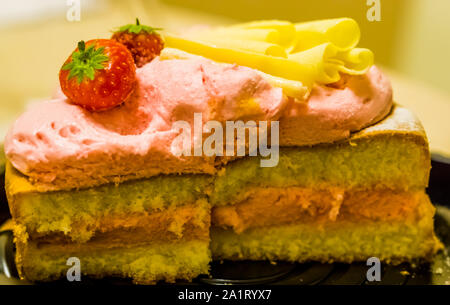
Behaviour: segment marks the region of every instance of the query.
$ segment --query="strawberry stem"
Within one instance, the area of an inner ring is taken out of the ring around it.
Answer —
[[[140,24],[140,22],[138,18],[136,18],[136,23],[134,24],[128,24],[121,27],[116,31],[119,32],[127,32],[135,34],[138,34],[142,32],[145,32],[149,34],[156,33],[156,31],[159,31],[163,29],[161,28],[155,28],[148,26]]]
[[[85,43],[82,39],[82,41],[79,41],[78,44],[78,49],[82,52],[86,51],[85,50]]]
[[[104,65],[110,58],[104,54],[104,47],[95,48],[95,43],[90,44],[86,49],[85,41],[79,41],[78,44],[78,51],[73,52],[71,61],[65,64],[62,68],[62,70],[70,70],[68,77],[69,80],[74,77],[76,77],[79,84],[86,78],[94,81],[95,71],[98,70],[104,69]]]

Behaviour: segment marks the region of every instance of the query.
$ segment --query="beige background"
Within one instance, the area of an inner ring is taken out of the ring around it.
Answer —
[[[361,46],[368,47],[375,52],[376,60],[391,76],[394,86],[395,97],[398,102],[413,109],[423,122],[429,135],[433,152],[450,156],[450,88],[449,81],[450,61],[448,57],[450,50],[450,0],[381,0],[381,22],[369,22],[366,17],[368,7],[365,0],[280,0],[272,1],[250,0],[211,0],[207,1],[195,0],[104,0],[96,1],[81,0],[81,22],[69,22],[66,18],[66,0],[60,0],[59,6],[53,10],[46,9],[38,14],[37,1],[15,0],[28,4],[28,9],[37,14],[14,19],[11,13],[2,11],[0,27],[0,134],[2,138],[8,125],[24,108],[27,103],[48,97],[54,91],[60,66],[76,45],[76,41],[110,36],[112,28],[132,21],[137,15],[143,22],[171,30],[175,30],[198,23],[219,24],[259,19],[285,19],[294,21],[347,16],[358,20],[362,30]]]

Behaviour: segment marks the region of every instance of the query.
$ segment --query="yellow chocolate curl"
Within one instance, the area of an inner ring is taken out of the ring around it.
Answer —
[[[309,92],[314,83],[326,84],[335,82],[340,79],[340,73],[359,75],[366,73],[373,63],[373,54],[369,49],[356,48],[360,38],[360,31],[358,25],[352,18],[341,18],[293,24],[289,22],[275,20],[250,22],[227,27],[207,29],[188,34],[184,37],[172,35],[165,35],[166,46],[183,50],[187,52],[203,56],[219,62],[234,63],[256,69],[262,72],[275,83],[284,89],[285,94],[299,98]]]
[[[176,36],[165,35],[165,42],[166,46],[183,50],[190,53],[203,56],[219,62],[233,63],[254,68],[268,74],[288,79],[301,81],[307,84],[312,85],[314,81],[312,77],[314,68],[311,64],[304,64],[290,60],[286,58],[267,55],[259,53],[246,51],[238,49],[228,49],[214,44],[191,40]]]
[[[360,30],[357,22],[349,18],[341,18],[335,19],[314,21],[295,24],[296,34],[296,42],[291,52],[295,53],[306,50],[323,43],[329,42],[337,48],[344,51],[356,47],[360,39]]]
[[[257,30],[269,30],[277,32],[275,40],[275,35],[269,36],[267,42],[276,43],[282,46],[290,47],[296,39],[296,31],[295,27],[291,22],[285,21],[273,20],[268,21],[256,21],[235,25],[230,27],[230,29],[243,29],[248,31]]]
[[[269,83],[275,87],[283,88],[284,93],[289,96],[302,100],[306,99],[309,94],[309,88],[302,83],[298,81],[294,81],[283,78],[278,77],[271,75],[258,71],[259,74],[266,79]],[[165,47],[161,52],[159,56],[160,60],[182,59],[189,59],[199,57],[198,55],[194,55],[190,53],[185,52],[178,49]]]

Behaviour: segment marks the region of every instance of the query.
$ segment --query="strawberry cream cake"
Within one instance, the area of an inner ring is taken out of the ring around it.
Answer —
[[[259,21],[220,28],[197,28],[178,35],[168,33],[158,34],[158,30],[137,23],[120,28],[111,38],[81,42],[60,70],[61,92],[54,98],[36,105],[20,116],[12,126],[5,140],[5,150],[7,158],[6,189],[14,224],[17,266],[21,277],[33,281],[47,281],[65,277],[69,257],[80,259],[82,274],[94,277],[116,276],[131,278],[137,283],[153,283],[159,281],[191,280],[201,274],[208,274],[211,259],[343,262],[364,261],[373,256],[389,263],[409,262],[431,258],[440,246],[433,229],[434,208],[425,192],[430,171],[430,155],[426,136],[420,123],[410,111],[393,103],[390,82],[374,64],[372,51],[355,47],[359,41],[359,27],[352,19],[342,18],[294,24],[286,21]],[[279,122],[277,166],[261,167],[263,156],[181,155],[173,153],[173,143],[180,133],[174,123],[182,121],[194,129],[196,113],[201,115],[203,125],[212,120],[224,126],[229,121],[260,122]]]

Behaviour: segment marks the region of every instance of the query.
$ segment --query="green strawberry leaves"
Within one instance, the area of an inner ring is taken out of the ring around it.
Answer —
[[[118,31],[119,32],[123,32],[127,31],[130,33],[138,34],[142,31],[143,31],[150,34],[160,30],[162,30],[162,28],[154,28],[149,26],[143,25],[141,25],[138,18],[136,18],[136,24],[131,24],[125,25],[119,28]]]
[[[72,61],[66,64],[62,68],[62,70],[70,70],[68,77],[69,80],[74,77],[77,77],[78,84],[80,84],[86,76],[89,80],[94,80],[95,71],[98,70],[104,69],[104,63],[108,61],[109,57],[104,54],[104,47],[101,47],[95,50],[95,44],[91,44],[86,48],[84,40],[78,43],[78,50],[72,54]]]

